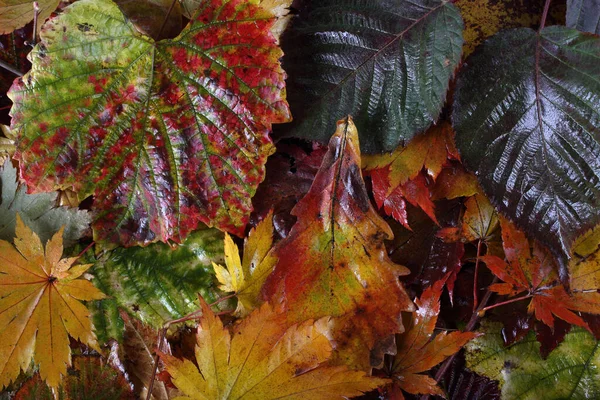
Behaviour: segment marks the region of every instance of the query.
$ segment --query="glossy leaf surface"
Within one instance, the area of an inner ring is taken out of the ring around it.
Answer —
[[[581,31],[600,34],[600,0],[567,0],[567,7],[566,22],[567,26]]]
[[[205,2],[195,18],[176,39],[156,41],[139,34],[111,0],[83,0],[73,4],[45,25],[41,34],[42,43],[31,52],[32,71],[11,89],[13,126],[21,136],[16,156],[21,162],[21,174],[33,190],[41,191],[57,187],[73,187],[81,197],[94,193],[97,213],[94,227],[97,238],[127,245],[171,239],[180,242],[201,222],[241,235],[251,210],[251,198],[264,175],[264,165],[273,148],[268,133],[272,123],[289,119],[283,80],[284,74],[277,61],[282,54],[269,30],[274,18],[259,7],[240,0],[214,0]]]
[[[462,35],[463,24],[457,9],[449,2],[434,0],[401,1],[379,0],[363,0],[351,2],[340,0],[307,1],[281,43],[285,52],[284,65],[289,75],[290,101],[295,121],[288,135],[327,142],[336,121],[342,116],[349,114],[354,117],[360,134],[361,148],[367,152],[391,151],[431,125],[438,117],[445,99],[449,81],[459,61],[463,42]]]
[[[91,271],[95,277],[94,282],[112,298],[103,300],[104,303],[114,301],[131,315],[155,328],[160,328],[168,320],[180,318],[198,309],[198,292],[212,303],[218,297],[211,262],[223,262],[223,234],[215,229],[205,229],[194,232],[180,245],[174,248],[162,243],[156,243],[144,248],[137,247],[115,249],[97,262]],[[105,312],[114,313],[113,309],[108,304]],[[114,324],[115,320],[108,316],[109,323]]]
[[[502,32],[485,42],[480,52],[474,54],[460,76],[457,84],[453,115],[457,144],[466,165],[476,172],[484,191],[499,210],[538,240],[550,248],[559,259],[561,267],[561,279],[565,281],[566,262],[574,239],[582,233],[600,222],[600,116],[595,105],[600,101],[600,81],[594,77],[600,76],[600,39],[567,28],[555,26],[546,28],[539,34],[530,29],[519,29]]]
[[[338,121],[337,129],[329,143],[329,149],[309,191],[291,212],[298,218],[289,235],[275,246],[274,251],[278,261],[273,273],[268,277],[263,290],[264,298],[276,303],[283,302],[288,321],[298,323],[308,318],[337,317],[334,338],[339,344],[338,352],[339,362],[369,370],[369,357],[374,365],[380,364],[386,351],[394,352],[393,333],[402,332],[401,311],[412,311],[413,305],[397,277],[408,273],[407,269],[391,262],[387,255],[383,240],[393,238],[391,229],[372,207],[360,172],[360,155],[357,130],[351,119]]]
[[[17,183],[17,171],[10,161],[6,161],[0,170],[0,240],[12,241],[15,236],[16,217],[18,213],[21,218],[40,238],[43,244],[64,225],[64,245],[70,246],[83,236],[89,228],[91,217],[89,212],[67,207],[57,207],[58,192],[27,194],[27,185]]]
[[[4,387],[18,376],[20,370],[28,370],[32,357],[35,364],[39,364],[39,373],[49,386],[57,388],[71,361],[71,351],[69,345],[69,336],[99,351],[87,308],[80,302],[100,299],[105,296],[87,280],[78,279],[91,265],[73,265],[75,258],[61,258],[63,250],[62,229],[48,242],[44,248],[38,236],[34,233],[17,217],[15,245],[5,241],[0,241],[0,387]]]
[[[510,400],[514,399],[529,400],[546,399],[550,400],[567,399],[587,399],[600,397],[600,346],[590,333],[580,328],[576,328],[565,336],[565,340],[544,360],[539,354],[539,344],[531,332],[524,340],[506,347],[504,346],[498,325],[486,323],[481,331],[486,334],[467,344],[467,365],[471,370],[500,382],[503,399]]]
[[[270,305],[265,305],[251,314],[229,332],[207,304],[202,302],[203,314],[197,336],[196,358],[197,366],[188,360],[181,360],[169,355],[161,355],[174,384],[186,395],[180,399],[212,400],[227,399],[267,400],[272,399],[340,399],[361,394],[386,382],[381,379],[365,376],[364,372],[351,371],[344,367],[326,367],[322,365],[331,357],[332,347],[329,337],[330,319],[324,318],[317,321],[309,321],[286,329],[279,315],[274,312]]]
[[[444,281],[438,281],[432,286],[426,289],[419,299],[415,301],[417,309],[413,316],[411,324],[407,331],[398,337],[398,352],[394,358],[389,372],[394,379],[393,385],[396,391],[402,390],[412,394],[426,394],[443,396],[443,391],[437,386],[437,382],[429,376],[422,373],[432,368],[453,354],[457,352],[469,341],[479,335],[473,332],[441,332],[434,336],[434,331],[440,310],[440,299],[444,285]]]

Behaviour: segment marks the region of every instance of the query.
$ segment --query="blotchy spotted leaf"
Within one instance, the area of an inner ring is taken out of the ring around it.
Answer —
[[[94,193],[97,214],[94,226],[96,237],[129,245],[169,239],[179,242],[201,222],[241,235],[251,210],[251,198],[264,176],[264,165],[273,148],[268,133],[273,122],[285,122],[289,117],[284,88],[284,75],[278,61],[282,54],[269,30],[275,18],[259,7],[240,0],[213,0],[204,2],[196,16],[177,38],[157,42],[139,33],[111,0],[81,0],[66,8],[62,14],[48,22],[41,31],[41,42],[31,53],[32,71],[11,88],[13,127],[21,135],[16,157],[21,163],[21,174],[32,190],[41,191],[57,187],[73,187],[81,197]]]
[[[561,280],[566,282],[566,265],[571,246],[575,238],[600,222],[600,115],[597,105],[600,101],[600,38],[555,25],[538,33],[530,29],[518,29],[503,32],[486,41],[480,52],[474,54],[458,80],[453,113],[457,144],[466,165],[476,172],[484,191],[497,208],[538,240],[550,248],[559,259],[561,267]]]
[[[600,34],[600,0],[567,0],[567,7],[566,22],[567,26],[581,31],[594,33],[596,34]]]
[[[361,148],[366,152],[390,151],[407,142],[438,119],[451,78],[461,56],[463,23],[459,12],[451,2],[438,0],[311,0],[304,6],[281,42],[285,52],[284,65],[290,76],[290,101],[295,121],[287,135],[326,142],[338,119],[348,113],[354,116],[360,136]]]
[[[503,342],[500,325],[484,323],[481,330],[484,334],[467,344],[467,366],[477,373],[499,381],[502,393],[502,399],[511,400],[525,400],[594,399],[600,397],[600,344],[591,334],[580,328],[575,328],[565,336],[564,340],[546,359],[542,359],[539,349],[540,346],[532,332],[523,340],[512,345],[505,347]]]
[[[358,134],[351,118],[338,121],[338,127],[329,144],[329,149],[309,191],[291,212],[298,219],[288,236],[272,248],[278,259],[273,273],[268,277],[263,290],[264,298],[274,302],[283,302],[289,323],[299,323],[308,318],[337,317],[333,334],[338,346],[335,361],[368,370],[371,362],[378,366],[383,360],[383,353],[394,352],[393,334],[402,331],[401,311],[412,311],[414,307],[397,276],[409,274],[407,269],[390,261],[383,240],[394,237],[389,226],[377,213],[371,204],[361,175]]]

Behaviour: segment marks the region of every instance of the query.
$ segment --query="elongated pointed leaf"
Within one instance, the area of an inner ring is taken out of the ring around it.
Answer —
[[[575,328],[565,336],[564,341],[544,360],[540,357],[539,345],[532,332],[523,340],[510,346],[504,346],[499,324],[484,324],[482,330],[485,334],[467,344],[467,366],[477,373],[499,381],[502,393],[502,399],[509,400],[517,399],[524,400],[592,399],[600,397],[600,345],[591,334],[580,328]]]
[[[289,323],[298,323],[308,318],[337,317],[334,338],[339,344],[336,361],[367,370],[383,361],[383,353],[395,351],[393,334],[404,330],[401,318],[401,312],[415,309],[398,277],[408,274],[408,269],[389,261],[383,241],[393,237],[390,227],[377,213],[371,204],[361,175],[358,134],[351,118],[338,121],[338,127],[329,144],[329,149],[309,191],[291,212],[298,219],[288,236],[273,248],[278,260],[273,273],[268,277],[263,289],[265,300],[284,303]]]
[[[207,0],[191,22],[177,38],[157,42],[139,33],[111,0],[82,0],[67,7],[61,15],[49,21],[42,30],[41,43],[31,53],[32,71],[11,88],[13,127],[21,136],[16,156],[21,162],[21,174],[33,190],[39,191],[57,187],[73,187],[82,197],[94,193],[97,216],[94,226],[97,237],[129,245],[169,239],[179,242],[201,222],[238,234],[242,234],[251,210],[251,198],[264,175],[264,165],[273,148],[268,133],[273,122],[284,122],[289,116],[284,96],[284,74],[277,59],[283,55],[269,29],[275,18],[258,6],[239,0]]]
[[[600,34],[600,0],[567,0],[567,7],[566,22],[567,26],[582,31]]]
[[[555,26],[546,28],[539,34],[530,29],[519,29],[502,32],[487,41],[479,53],[474,54],[458,80],[453,115],[457,145],[467,166],[476,171],[484,191],[499,210],[558,255],[563,269],[561,279],[565,282],[566,261],[575,238],[600,222],[600,116],[597,106],[600,102],[600,39],[567,28]]]
[[[33,1],[23,0],[0,0],[0,34],[6,34],[24,26],[34,19],[34,10]],[[55,11],[61,0],[39,0],[38,2],[39,8],[38,21],[43,22]]]
[[[328,140],[337,120],[347,114],[352,114],[360,134],[361,148],[367,152],[389,151],[408,141],[417,133],[423,131],[437,119],[445,99],[449,81],[459,61],[463,42],[462,34],[463,24],[458,10],[449,2],[437,0],[363,0],[350,2],[342,0],[312,0],[300,13],[282,42],[285,53],[284,66],[290,77],[290,101],[296,123],[288,135],[323,141]]]

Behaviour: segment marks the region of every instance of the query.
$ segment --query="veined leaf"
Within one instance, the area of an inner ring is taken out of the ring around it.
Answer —
[[[417,307],[410,326],[405,333],[398,336],[398,351],[392,362],[391,367],[387,372],[394,378],[392,391],[396,391],[401,396],[401,390],[414,394],[427,394],[443,396],[443,392],[438,386],[434,379],[421,373],[427,371],[458,351],[469,341],[479,335],[473,332],[444,332],[434,335],[434,331],[440,310],[440,299],[444,285],[444,281],[438,281],[433,286],[426,289],[419,299],[415,300]]]
[[[350,117],[339,121],[337,129],[330,141],[328,151],[309,191],[291,212],[298,219],[288,236],[276,244],[273,250],[278,259],[274,272],[268,277],[263,290],[264,298],[276,303],[283,302],[289,323],[300,323],[308,318],[337,317],[334,330],[334,339],[340,344],[336,352],[336,362],[367,370],[383,361],[383,353],[396,351],[392,334],[403,331],[401,311],[412,311],[414,307],[398,278],[399,275],[408,275],[408,269],[390,262],[383,241],[394,237],[389,226],[372,207],[361,175],[358,133]]]
[[[575,238],[600,222],[600,114],[596,106],[600,101],[600,38],[555,25],[538,33],[530,29],[519,29],[502,32],[485,42],[480,52],[474,54],[459,78],[455,95],[453,118],[458,148],[466,165],[476,172],[483,189],[495,206],[504,214],[542,243],[549,247],[559,259],[561,270],[561,280],[566,281],[566,263]]]
[[[514,225],[504,219],[500,219],[504,252],[506,256],[506,261],[494,255],[486,255],[480,258],[494,274],[504,282],[490,285],[489,290],[504,295],[513,297],[523,293],[527,293],[521,300],[530,299],[528,310],[530,314],[534,314],[537,319],[553,329],[555,316],[572,324],[578,325],[589,329],[588,325],[574,311],[579,311],[600,314],[600,293],[593,291],[567,293],[564,288],[558,281],[554,262],[549,252],[542,248],[538,243],[534,243],[532,247],[523,232],[517,230]]]
[[[177,38],[157,42],[138,33],[111,0],[82,0],[71,5],[44,26],[41,33],[41,42],[31,53],[32,71],[11,88],[13,127],[20,136],[16,157],[21,161],[21,177],[30,183],[30,190],[41,191],[56,187],[73,187],[81,197],[94,193],[97,216],[93,226],[97,237],[130,245],[170,239],[180,243],[201,222],[241,235],[251,210],[251,198],[263,178],[266,159],[274,150],[268,135],[272,123],[286,121],[289,117],[284,88],[284,74],[278,61],[282,54],[269,30],[275,18],[260,7],[241,0],[212,0],[204,2],[196,16]]]
[[[214,228],[195,231],[180,245],[174,248],[162,243],[156,243],[144,248],[137,247],[129,248],[117,248],[98,261],[92,270],[97,286],[103,289],[111,298],[102,301],[109,305],[102,305],[109,314],[107,319],[110,324],[115,324],[115,309],[110,305],[112,301],[133,316],[155,328],[161,328],[166,321],[182,317],[196,310],[198,305],[198,292],[209,301],[215,301],[217,297],[215,281],[211,262],[223,262],[223,234]]]
[[[500,382],[502,393],[502,399],[510,400],[515,399],[526,400],[590,399],[600,397],[600,345],[591,334],[580,328],[575,328],[565,336],[564,340],[545,360],[540,356],[539,345],[532,332],[523,340],[507,347],[504,346],[499,324],[484,323],[481,330],[484,335],[475,339],[466,345],[467,353],[467,365],[471,370]]]
[[[25,0],[0,0],[0,34],[6,34],[10,33],[16,29],[25,26],[26,24],[34,19],[34,11],[33,2]],[[61,0],[38,0],[39,8],[38,21],[42,22],[46,20],[57,7]]]
[[[462,34],[463,24],[459,12],[450,2],[438,0],[362,0],[349,2],[344,0],[312,0],[302,9],[281,42],[285,51],[284,66],[289,75],[290,101],[295,121],[289,135],[326,142],[339,117],[350,114],[354,116],[360,136],[361,148],[366,152],[390,151],[407,142],[437,120],[446,97],[449,82],[460,59],[463,41]]]
[[[57,207],[58,192],[31,194],[27,194],[27,188],[24,184],[18,185],[17,180],[17,171],[8,159],[0,170],[0,240],[12,241],[15,236],[16,217],[18,213],[26,225],[32,229],[40,238],[43,244],[49,240],[54,233],[64,226],[64,246],[69,246],[76,242],[88,230],[91,217],[87,211],[64,207]]]
[[[600,34],[600,0],[567,0],[567,7],[566,22],[567,26],[581,31],[594,33],[596,34]]]
[[[257,307],[260,303],[260,296],[261,288],[276,264],[277,260],[271,251],[273,240],[273,216],[270,212],[262,221],[257,224],[256,228],[251,230],[244,244],[243,261],[239,256],[239,250],[229,235],[225,235],[225,256],[226,268],[219,264],[212,263],[217,278],[221,284],[220,289],[226,292],[234,292],[239,301],[235,313],[239,316],[244,316]]]
[[[44,248],[38,236],[33,232],[17,217],[15,245],[0,239],[0,387],[4,387],[18,376],[20,370],[28,370],[32,358],[38,364],[41,377],[52,387],[57,388],[71,361],[68,335],[99,351],[87,308],[79,300],[87,301],[100,299],[105,296],[87,280],[78,279],[91,265],[73,265],[75,258],[61,259],[63,248],[62,229],[54,235]]]
[[[365,376],[364,372],[351,371],[344,367],[327,367],[322,365],[331,357],[332,347],[330,340],[330,318],[323,318],[317,321],[309,321],[286,329],[280,318],[268,303],[256,310],[234,328],[231,334],[206,303],[202,302],[203,314],[197,336],[196,359],[198,367],[188,360],[181,360],[165,354],[161,356],[174,383],[185,396],[179,399],[215,400],[226,399],[267,400],[272,399],[340,399],[358,395],[382,385],[386,380]]]

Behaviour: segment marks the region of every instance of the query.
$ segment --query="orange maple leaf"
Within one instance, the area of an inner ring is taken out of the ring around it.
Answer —
[[[554,327],[554,316],[573,324],[589,329],[587,323],[573,311],[600,313],[600,296],[596,293],[576,293],[568,294],[559,281],[554,260],[550,253],[536,242],[531,245],[524,233],[520,231],[510,222],[504,218],[500,218],[500,224],[506,261],[494,255],[488,255],[481,257],[491,271],[504,282],[491,285],[489,289],[499,294],[513,297],[508,302],[531,299],[528,308],[529,313],[534,314],[536,318],[552,328]],[[486,308],[485,310],[507,303],[503,302]],[[515,297],[520,294],[524,294],[519,297]]]
[[[17,215],[15,244],[0,240],[0,387],[4,387],[17,377],[20,369],[27,371],[33,356],[35,364],[39,364],[39,374],[51,387],[58,388],[61,376],[66,374],[67,366],[71,365],[71,355],[68,335],[99,351],[88,309],[78,301],[100,300],[105,296],[87,280],[78,279],[92,264],[72,266],[77,258],[61,259],[63,250],[63,228],[50,239],[44,248],[38,236],[27,227]]]
[[[434,367],[448,357],[457,352],[468,342],[480,334],[473,332],[442,332],[434,336],[434,331],[440,310],[440,298],[444,284],[444,280],[440,280],[424,291],[420,298],[414,301],[418,308],[412,319],[412,324],[404,334],[398,335],[398,351],[391,364],[386,370],[386,374],[394,379],[393,383],[386,389],[389,396],[395,400],[404,399],[402,391],[414,394],[444,395],[434,379],[422,373]]]

